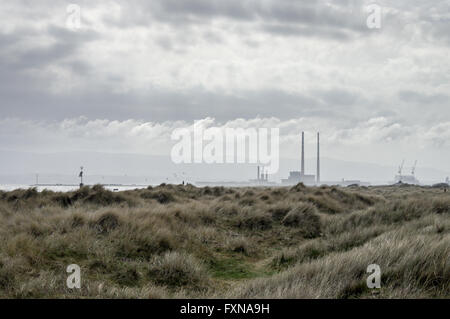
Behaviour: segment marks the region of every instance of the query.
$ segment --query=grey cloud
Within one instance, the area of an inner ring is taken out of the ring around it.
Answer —
[[[329,114],[328,105],[306,94],[290,93],[281,90],[269,89],[249,91],[243,90],[230,93],[213,92],[200,88],[194,88],[183,90],[150,88],[144,92],[132,90],[126,93],[114,93],[112,88],[121,86],[124,80],[117,76],[110,77],[107,83],[95,82],[83,91],[73,91],[69,94],[52,94],[41,80],[26,72],[31,69],[41,70],[48,65],[59,65],[82,77],[94,74],[95,67],[77,58],[77,52],[84,44],[96,40],[98,35],[79,32],[72,32],[52,25],[47,30],[47,34],[53,38],[55,43],[48,47],[23,51],[20,50],[19,42],[32,33],[22,32],[15,38],[12,34],[0,35],[0,42],[13,48],[19,48],[15,55],[3,53],[4,57],[0,63],[0,81],[5,84],[0,88],[2,99],[1,117],[16,117],[32,119],[60,119],[85,115],[95,118],[124,119],[131,118],[141,118],[149,120],[159,120],[180,119],[191,120],[211,116],[223,119],[244,118],[252,118],[256,116],[271,116],[276,115],[281,118],[321,115]],[[161,36],[159,45],[171,49],[173,40]]]
[[[203,34],[203,38],[208,42],[213,43],[224,43],[224,39],[218,34],[213,32],[206,32]]]
[[[173,49],[173,44],[172,40],[168,37],[160,37],[154,41],[154,42],[162,48],[168,51],[172,51]]]
[[[444,104],[448,103],[449,99],[449,96],[444,94],[429,94],[411,91],[405,90],[399,92],[399,96],[402,101],[410,103],[423,104]]]
[[[292,116],[323,115],[328,113],[326,105],[309,96],[277,90],[241,91],[228,94],[217,92],[212,92],[199,88],[183,90],[168,90],[151,88],[143,92],[114,93],[112,88],[120,86],[124,80],[119,77],[110,78],[110,83],[93,83],[83,91],[73,91],[69,94],[52,94],[41,80],[26,72],[31,69],[41,70],[48,65],[59,65],[83,77],[90,75],[95,72],[94,66],[76,58],[76,54],[82,45],[96,39],[96,35],[71,32],[52,26],[46,30],[55,40],[54,44],[46,48],[20,51],[14,56],[6,54],[0,63],[0,81],[5,84],[0,88],[2,99],[1,117],[16,117],[32,119],[60,119],[85,115],[96,118],[124,119],[131,118],[141,118],[155,120],[182,119],[191,120],[211,116],[224,119],[230,119],[238,117],[247,118],[277,115],[281,118],[287,118]],[[0,36],[0,40],[13,47],[22,40],[21,36],[15,38],[11,34]],[[160,44],[169,48],[172,42],[162,39]]]
[[[98,39],[98,35],[94,32],[73,32],[61,27],[51,25],[45,30],[45,34],[53,38],[54,43],[47,47],[37,47],[30,49],[23,49],[21,44],[31,37],[37,34],[34,30],[22,30],[7,34],[0,34],[0,43],[12,51],[2,54],[3,62],[9,65],[13,65],[18,69],[37,68],[50,64],[54,64],[63,59],[74,57],[83,44]]]
[[[448,46],[450,46],[450,20],[448,17],[447,19],[443,19],[440,21],[433,21],[432,24],[432,33],[433,37],[439,41],[441,41]]]
[[[308,1],[274,0],[158,0],[147,1],[141,0],[132,2],[126,1],[120,1],[123,13],[120,18],[105,17],[106,23],[123,28],[136,25],[151,27],[155,22],[167,24],[176,29],[184,29],[191,25],[208,25],[215,20],[222,19],[244,24],[248,30],[258,30],[280,36],[316,37],[320,38],[342,40],[356,39],[360,35],[369,35],[375,33],[366,27],[366,21],[368,14],[365,10],[365,5],[371,3],[354,0]],[[448,1],[438,1],[432,4],[423,0],[399,1],[392,3],[379,2],[380,6],[396,9],[384,12],[383,25],[383,31],[392,34],[398,33],[403,27],[412,23],[422,30],[423,37],[428,35],[439,41],[449,44],[449,26],[448,19],[445,15],[445,9],[448,13]],[[420,21],[414,18],[416,8],[420,9],[418,16]],[[430,19],[431,13],[441,15]],[[428,26],[425,22],[431,22]]]
[[[208,0],[186,0],[182,1],[174,0],[165,0],[163,1],[156,1],[161,13],[175,15],[183,15],[185,14],[193,16],[201,16],[209,18],[216,16],[221,16],[243,20],[250,20],[254,18],[255,14],[251,7],[256,3],[253,1],[238,1],[232,0],[228,1]],[[253,5],[247,5],[251,3]]]
[[[287,90],[271,89],[270,85],[258,90],[235,90],[231,93],[192,87],[188,89],[157,89],[153,87],[143,90],[115,93],[114,88],[120,87],[124,81],[120,76],[112,74],[102,74],[106,80],[97,80],[92,76],[98,70],[86,60],[82,60],[77,56],[83,45],[103,38],[92,30],[74,32],[51,24],[43,31],[56,42],[48,48],[21,50],[19,44],[36,34],[36,29],[22,29],[6,34],[0,34],[0,44],[3,49],[0,53],[1,108],[0,113],[1,117],[48,118],[59,119],[84,115],[95,118],[125,119],[140,118],[151,120],[183,119],[190,120],[211,116],[221,119],[250,118],[257,116],[276,116],[282,119],[303,116],[322,116],[350,120],[378,114],[397,114],[402,112],[391,111],[392,107],[383,97],[375,103],[349,91],[338,89],[298,93],[291,93]],[[122,19],[133,20],[137,15],[142,14],[136,23],[154,23],[153,15],[161,22],[165,22],[185,28],[181,23],[207,23],[216,18],[225,18],[240,22],[247,22],[258,30],[262,28],[267,33],[288,36],[300,35],[325,39],[350,40],[355,32],[368,32],[359,29],[358,18],[354,17],[347,21],[349,11],[324,7],[321,1],[316,9],[310,2],[275,1],[178,1],[156,0],[148,2],[121,2],[124,9]],[[82,91],[74,91],[67,94],[51,94],[48,89],[51,79],[42,81],[26,72],[31,69],[41,70],[48,65],[60,66],[89,81],[89,86]],[[399,93],[400,100],[407,103],[424,104],[432,103],[446,106],[448,95],[404,91]],[[184,32],[173,35],[162,35],[155,41],[166,51],[182,52]],[[215,35],[208,27],[188,26],[209,42],[227,42],[226,34]],[[257,46],[258,42],[247,32],[246,44]],[[437,118],[442,113],[437,110],[429,118]],[[235,30],[226,30],[231,33],[241,35]],[[442,24],[439,28],[445,29],[446,25]]]
[[[264,31],[272,34],[277,35],[292,37],[319,37],[337,40],[345,41],[350,39],[349,33],[343,31],[325,28],[319,28],[303,27],[292,25],[265,25],[261,27]]]
[[[357,95],[357,94],[344,89],[332,89],[324,91],[315,91],[314,96],[320,97],[327,105],[344,106],[350,106],[354,105],[357,100],[362,98]]]
[[[0,81],[2,85],[0,89],[1,102],[2,106],[0,112],[2,116],[18,115],[26,117],[32,117],[41,114],[59,114],[71,105],[63,106],[72,98],[54,97],[48,91],[48,83],[41,81],[45,76],[44,67],[60,65],[76,74],[83,76],[90,73],[92,68],[88,63],[77,56],[77,52],[83,44],[97,38],[96,33],[70,32],[55,26],[49,26],[45,33],[53,38],[54,43],[47,47],[37,47],[30,49],[24,49],[22,45],[30,37],[37,33],[31,29],[22,29],[17,32],[6,34],[0,34],[0,44],[5,44],[5,49],[0,54]],[[37,74],[29,73],[33,69]]]
[[[261,30],[282,35],[313,36],[319,36],[343,38],[349,37],[353,33],[368,33],[365,23],[365,16],[357,6],[350,6],[338,1],[332,2],[339,6],[339,10],[334,7],[328,6],[326,1],[319,1],[314,3],[279,0],[260,1],[252,0],[243,1],[239,0],[186,0],[182,1],[172,0],[156,0],[142,2],[140,6],[143,10],[137,12],[135,4],[129,5],[125,2],[121,3],[124,11],[120,19],[116,20],[108,17],[106,22],[122,27],[133,25],[151,25],[155,19],[159,22],[168,24],[177,27],[193,24],[206,24],[218,18],[223,18],[240,22],[266,25]],[[321,32],[312,32],[314,27],[322,28]],[[297,28],[298,30],[289,32],[289,28]]]
[[[20,91],[2,93],[4,97],[2,103],[7,106],[0,109],[0,117],[15,117],[31,119],[61,119],[82,116],[88,114],[90,118],[126,119],[133,118],[162,121],[167,120],[193,120],[208,117],[213,117],[226,120],[237,118],[253,118],[259,116],[265,117],[276,116],[282,119],[305,116],[328,116],[337,112],[335,116],[339,116],[339,111],[330,111],[329,106],[309,96],[274,90],[254,91],[242,91],[232,94],[214,93],[199,89],[194,89],[182,91],[172,91],[152,89],[143,94],[138,92],[134,92],[119,94],[113,93],[106,89],[98,88],[89,92],[73,93],[69,96],[54,95],[34,89],[25,88]]]
[[[316,3],[306,2],[301,3],[297,2],[287,2],[282,6],[277,2],[273,2],[269,8],[260,12],[260,16],[262,20],[269,20],[276,21],[280,23],[290,23],[321,27],[326,27],[340,29],[345,29],[360,32],[367,32],[368,30],[365,24],[365,16],[360,7],[353,8],[333,0],[333,4],[337,5],[342,10],[337,10],[335,7],[327,6],[327,2],[320,1]]]

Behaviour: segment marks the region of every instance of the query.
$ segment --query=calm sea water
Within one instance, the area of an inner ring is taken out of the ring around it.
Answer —
[[[37,189],[38,191],[42,191],[45,189],[57,192],[65,192],[77,190],[80,187],[76,186],[53,185],[51,186],[38,186]],[[18,189],[26,189],[34,187],[33,185],[20,185],[4,184],[0,184],[0,190],[5,191],[10,191]],[[132,190],[137,188],[139,189],[146,188],[146,186],[139,186],[129,185],[131,186],[126,185],[128,186],[105,186],[106,189],[113,191],[119,191]]]

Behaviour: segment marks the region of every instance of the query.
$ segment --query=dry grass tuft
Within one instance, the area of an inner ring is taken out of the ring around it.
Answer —
[[[320,236],[321,232],[321,224],[319,216],[317,214],[317,210],[313,204],[307,203],[300,203],[297,207],[287,213],[287,214],[282,220],[282,224],[289,227],[294,227],[299,229],[303,234],[305,238],[314,238]]]
[[[162,256],[156,257],[149,266],[148,275],[156,284],[158,284],[170,287],[184,287],[199,288],[206,286],[208,279],[205,270],[201,264],[193,257],[187,254],[175,252],[168,252]]]
[[[120,223],[121,223],[118,216],[116,214],[112,213],[106,213],[101,215],[98,219],[91,223],[91,227],[93,227],[98,233],[105,234],[110,232],[119,227]]]

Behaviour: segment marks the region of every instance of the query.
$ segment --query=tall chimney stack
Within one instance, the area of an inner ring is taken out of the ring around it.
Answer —
[[[316,175],[317,181],[317,185],[320,185],[320,134],[318,131],[317,136],[317,177]]]
[[[257,179],[259,182],[260,178],[260,166],[258,166],[257,169]]]
[[[301,175],[305,175],[305,165],[304,148],[304,132],[302,132],[302,143],[301,160]]]

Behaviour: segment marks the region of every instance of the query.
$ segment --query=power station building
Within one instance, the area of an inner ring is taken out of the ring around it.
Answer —
[[[264,171],[264,167],[262,166],[257,166],[257,178],[249,181],[252,183],[254,183],[258,185],[263,185],[270,184],[269,180],[268,179],[268,172],[266,171]]]
[[[310,175],[306,174],[305,167],[305,135],[302,131],[301,156],[301,171],[291,171],[287,179],[282,179],[282,184],[289,185],[294,185],[300,183],[307,185],[320,185],[320,133],[317,133],[317,175]]]

